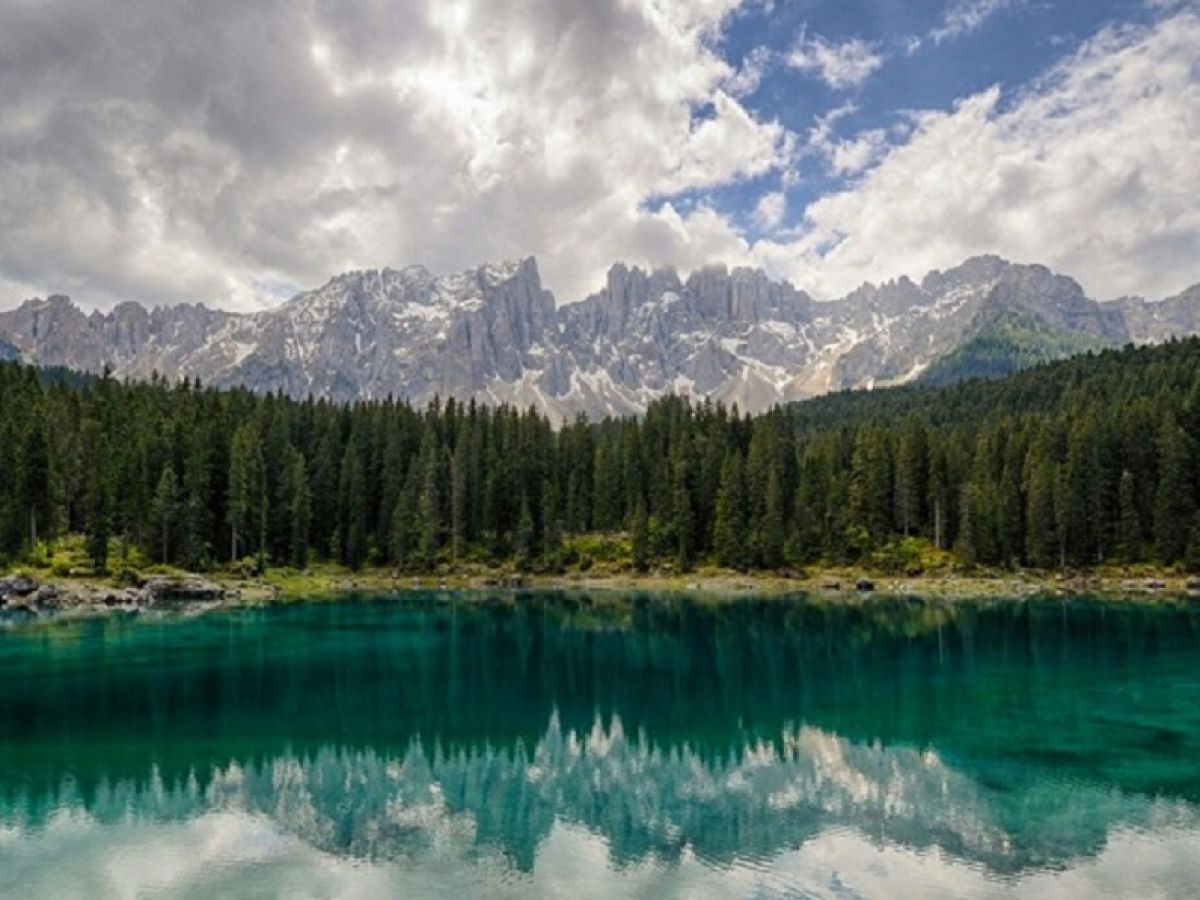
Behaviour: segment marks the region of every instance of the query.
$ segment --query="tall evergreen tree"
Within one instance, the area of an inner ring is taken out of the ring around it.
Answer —
[[[860,429],[857,436],[852,462],[851,483],[851,512],[854,523],[866,529],[872,541],[877,543],[885,540],[892,531],[893,491],[893,461],[886,431],[877,427]]]
[[[520,505],[520,510],[515,533],[516,566],[519,571],[526,572],[530,570],[534,561],[535,545],[534,522],[528,497],[523,495]]]
[[[257,429],[252,423],[245,423],[238,428],[233,437],[230,450],[228,517],[230,528],[231,559],[236,560],[252,552],[262,556],[264,551],[263,540],[266,527],[267,506],[265,468],[261,444]]]
[[[113,487],[109,473],[109,461],[108,441],[102,425],[94,420],[88,422],[84,432],[88,437],[88,445],[94,449],[96,455],[86,487],[86,547],[94,569],[98,573],[107,572],[113,515]]]
[[[419,540],[419,503],[420,483],[418,466],[414,464],[410,468],[404,487],[397,499],[390,523],[390,540],[391,558],[395,566],[402,569],[413,567],[417,560],[417,551]]]
[[[1191,466],[1191,453],[1188,437],[1173,415],[1168,415],[1163,421],[1158,437],[1158,487],[1156,496],[1154,529],[1158,555],[1163,562],[1172,563],[1184,556],[1195,512],[1194,483]]]
[[[557,491],[552,481],[546,478],[542,492],[542,518],[543,538],[542,542],[543,564],[545,568],[551,571],[557,570],[561,565],[562,547],[562,529],[557,498]]]
[[[465,553],[469,527],[469,445],[461,442],[453,454],[451,468],[451,539],[450,544],[452,562],[458,562]]]
[[[672,527],[676,548],[676,564],[683,571],[690,571],[695,559],[695,521],[689,467],[689,452],[681,443],[674,456],[673,468],[674,474],[674,489],[672,503]]]
[[[928,473],[929,451],[927,430],[923,422],[915,416],[910,416],[900,440],[896,458],[895,488],[896,506],[896,519],[903,534],[910,535],[920,530],[924,524],[925,503],[928,492]]]
[[[343,562],[356,571],[366,563],[369,553],[368,524],[368,489],[364,458],[363,433],[357,428],[352,431],[344,453],[339,482],[339,493],[342,501],[340,514]]]
[[[768,473],[762,514],[755,531],[755,540],[758,564],[765,569],[777,569],[783,564],[783,552],[785,536],[785,518],[782,476],[780,469],[776,466],[771,466]]]
[[[288,460],[282,492],[287,511],[287,560],[294,567],[302,569],[307,566],[308,560],[312,507],[311,494],[304,457],[299,451],[293,449],[287,454]]]
[[[719,564],[728,568],[745,569],[749,561],[745,541],[747,530],[745,488],[740,454],[734,451],[726,454],[721,471],[720,484],[716,505],[713,541]]]
[[[179,510],[178,483],[173,466],[167,465],[163,469],[157,485],[151,507],[153,520],[156,524],[160,550],[160,561],[165,564],[171,561],[171,541]]]
[[[1059,560],[1055,498],[1057,475],[1053,461],[1047,455],[1040,455],[1032,461],[1027,492],[1026,557],[1031,565],[1041,568],[1052,568]]]
[[[442,537],[441,489],[441,445],[436,431],[432,424],[426,427],[419,458],[421,484],[418,502],[418,516],[420,532],[420,554],[423,565],[431,569],[436,563]]]
[[[20,507],[26,519],[31,549],[37,545],[39,538],[39,520],[43,530],[49,526],[50,496],[50,463],[44,419],[40,409],[35,408],[32,413],[19,449],[17,472],[18,493],[20,498]]]
[[[645,501],[639,496],[635,500],[629,526],[631,545],[632,562],[637,571],[644,572],[649,568],[650,560],[650,542],[648,516]]]
[[[1117,547],[1120,558],[1127,563],[1140,560],[1142,556],[1142,531],[1136,498],[1137,494],[1135,476],[1127,469],[1122,472],[1119,484],[1119,511],[1117,533]]]

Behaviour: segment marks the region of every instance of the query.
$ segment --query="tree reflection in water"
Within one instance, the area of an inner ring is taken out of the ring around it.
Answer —
[[[415,862],[432,856],[466,859],[500,852],[517,870],[529,871],[556,822],[571,823],[603,838],[616,867],[696,855],[714,867],[771,858],[835,829],[851,829],[877,843],[940,851],[1004,875],[1098,854],[1113,831],[1196,827],[1200,731],[1195,710],[1200,619],[1187,608],[1044,602],[955,605],[898,600],[848,606],[793,599],[709,604],[659,597],[612,598],[534,593],[508,597],[410,595],[400,600],[224,612],[182,622],[92,621],[0,635],[0,822],[26,835],[67,810],[83,811],[94,823],[177,822],[217,811],[256,815],[323,852],[358,860]]]

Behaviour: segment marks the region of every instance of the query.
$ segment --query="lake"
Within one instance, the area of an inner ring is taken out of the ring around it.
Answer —
[[[1200,895],[1200,605],[1000,600],[958,605],[902,599],[836,603],[791,598],[698,603],[680,597],[557,593],[413,593],[392,597],[233,610],[170,618],[106,618],[0,630],[0,896],[9,897],[874,897],[1192,897]]]

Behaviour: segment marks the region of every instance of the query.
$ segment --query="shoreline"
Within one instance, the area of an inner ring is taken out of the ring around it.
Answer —
[[[424,575],[400,575],[384,568],[352,571],[326,566],[303,572],[277,568],[255,578],[222,571],[200,575],[181,571],[148,575],[136,585],[120,585],[106,578],[44,576],[37,572],[0,577],[0,626],[124,613],[194,613],[213,609],[309,602],[329,602],[357,595],[390,595],[406,591],[463,592],[563,591],[600,593],[609,601],[621,602],[620,594],[659,594],[702,599],[706,602],[735,603],[741,600],[799,595],[831,603],[860,603],[899,597],[953,603],[999,599],[1075,598],[1128,603],[1200,602],[1200,578],[1148,568],[1070,574],[1034,572],[942,572],[905,576],[851,568],[823,569],[798,576],[707,569],[690,573],[576,572],[561,574],[520,574],[498,568]]]

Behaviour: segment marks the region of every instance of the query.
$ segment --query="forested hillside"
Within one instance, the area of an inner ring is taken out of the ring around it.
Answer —
[[[50,375],[11,362],[0,366],[0,558],[17,563],[54,535],[83,533],[96,568],[107,569],[113,537],[155,559],[197,569],[251,556],[261,564],[303,566],[315,558],[420,571],[467,561],[513,562],[525,569],[557,569],[565,536],[593,532],[626,532],[638,568],[667,564],[685,569],[703,562],[757,569],[886,558],[918,537],[956,553],[965,564],[1084,567],[1109,562],[1200,563],[1200,339],[1107,352],[1036,368],[1001,380],[840,394],[751,417],[714,405],[672,397],[655,402],[643,418],[570,423],[558,429],[536,412],[444,401],[421,409],[390,401],[342,405],[163,382],[131,383]]]
[[[1008,313],[997,316],[968,341],[932,363],[919,377],[920,384],[932,386],[946,385],[974,377],[999,378],[1047,362],[1064,359],[1090,351],[1098,351],[1116,343],[1088,335],[1054,330],[1038,317],[1030,314]]]

